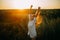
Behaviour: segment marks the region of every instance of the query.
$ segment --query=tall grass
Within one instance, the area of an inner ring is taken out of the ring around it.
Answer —
[[[28,29],[27,29],[28,17],[27,16],[23,18],[22,17],[19,17],[18,19],[15,19],[15,17],[13,17],[14,19],[12,19],[12,16],[9,16],[10,14],[9,13],[12,13],[10,9],[10,12],[9,11],[0,10],[0,40],[30,40],[30,37],[27,34]],[[41,10],[42,12],[41,13],[43,20],[42,23],[40,24],[39,27],[36,29],[37,30],[37,37],[36,40],[59,40],[60,39],[59,36],[60,36],[60,11],[59,10]],[[14,11],[12,9],[13,13],[16,12]],[[7,20],[8,18],[9,20]],[[28,10],[27,13],[28,13]],[[17,11],[17,10],[16,10]],[[34,11],[35,12],[35,11]],[[17,13],[17,12],[16,13]]]

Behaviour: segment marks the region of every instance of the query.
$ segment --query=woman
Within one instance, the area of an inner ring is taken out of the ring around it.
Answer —
[[[38,11],[34,14],[30,11],[32,11],[32,7],[33,7],[31,4],[29,16],[28,28],[28,35],[32,38],[30,39],[35,40],[36,35],[37,36],[36,30],[35,26],[36,28],[36,20],[37,14],[38,16],[39,8]]]
[[[38,14],[36,18],[36,27],[40,27],[39,26],[42,22],[41,10],[39,6],[38,9],[36,12]]]

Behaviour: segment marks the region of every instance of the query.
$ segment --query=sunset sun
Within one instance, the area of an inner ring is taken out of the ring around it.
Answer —
[[[12,5],[12,7],[14,7],[20,9],[29,8],[27,7],[31,4],[28,5],[26,1],[24,0],[15,0]]]

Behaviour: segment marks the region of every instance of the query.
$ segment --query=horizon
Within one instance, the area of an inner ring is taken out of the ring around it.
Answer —
[[[1,10],[30,10],[28,9],[0,9]],[[43,10],[60,10],[60,9],[40,9]],[[34,10],[38,10],[36,9],[31,9]]]

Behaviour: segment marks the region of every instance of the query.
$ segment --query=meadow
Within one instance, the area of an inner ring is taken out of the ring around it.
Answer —
[[[0,40],[31,40],[31,39],[27,34],[28,30],[27,26],[28,22],[28,16],[27,16],[29,12],[29,9],[20,10],[16,9],[17,10],[13,9],[7,10],[9,9],[5,10],[0,10]],[[36,40],[60,40],[60,9],[41,9],[41,15],[43,19],[41,24],[40,24],[38,28],[37,26],[37,30],[36,28],[37,32],[37,35]],[[35,13],[36,9],[33,9],[33,13]]]

